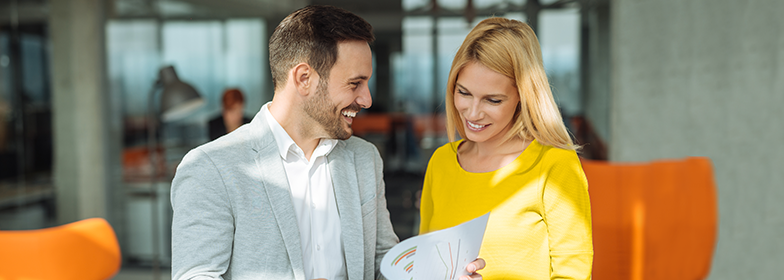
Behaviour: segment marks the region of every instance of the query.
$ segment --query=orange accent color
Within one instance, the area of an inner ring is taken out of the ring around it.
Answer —
[[[391,116],[387,114],[371,113],[365,114],[360,114],[353,119],[351,127],[355,135],[363,136],[369,133],[388,134],[391,132],[391,128],[392,122]]]
[[[594,249],[593,279],[707,279],[717,239],[718,216],[716,190],[710,159],[702,157],[690,157],[678,160],[662,160],[645,163],[623,164],[600,161],[582,160],[583,168],[589,183],[589,191],[591,199]]]
[[[382,113],[361,113],[353,121],[351,126],[354,134],[358,136],[363,136],[372,133],[381,134],[388,136],[396,130],[406,130],[409,124],[416,139],[421,139],[427,134],[438,135],[445,135],[446,122],[446,118],[444,114],[432,114],[410,115],[395,113],[388,114]]]
[[[0,231],[0,279],[11,280],[29,279],[42,280],[68,280],[72,279],[89,280],[110,279],[119,271],[121,262],[120,248],[114,231],[109,223],[101,218],[91,218],[60,226],[44,229],[12,231]]]
[[[414,250],[408,252],[403,255],[396,261],[394,265],[398,265],[396,264],[398,263],[407,256],[416,252],[415,248]]]
[[[446,114],[424,114],[422,115],[418,115],[412,116],[413,128],[415,134],[418,139],[422,139],[426,133],[438,136],[442,135],[446,136]]]

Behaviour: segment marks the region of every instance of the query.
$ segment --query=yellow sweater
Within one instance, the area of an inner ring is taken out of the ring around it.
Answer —
[[[426,173],[422,196],[420,234],[455,226],[491,211],[479,256],[487,261],[487,267],[480,271],[484,279],[590,279],[593,257],[590,208],[587,182],[579,160],[575,152],[542,145],[535,139],[513,162],[495,171],[482,173],[467,172],[458,164],[456,150],[460,141],[447,144],[437,149],[431,158]]]

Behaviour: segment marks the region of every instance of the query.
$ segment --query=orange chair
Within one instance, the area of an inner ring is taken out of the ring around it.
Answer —
[[[359,136],[363,136],[369,133],[376,133],[385,135],[389,134],[391,130],[392,118],[389,114],[371,113],[368,113],[360,115],[354,119],[351,127],[354,133]]]
[[[109,279],[117,273],[120,267],[121,258],[119,245],[114,231],[108,222],[101,218],[91,218],[56,227],[33,230],[7,231],[0,231],[0,280],[66,280],[73,279],[90,280]]]
[[[593,279],[649,280],[653,279],[686,280],[706,279],[709,273],[717,236],[717,198],[710,159],[700,157],[691,157],[680,160],[664,160],[647,163],[623,164],[584,160],[583,167],[589,183],[592,211],[594,251]]]

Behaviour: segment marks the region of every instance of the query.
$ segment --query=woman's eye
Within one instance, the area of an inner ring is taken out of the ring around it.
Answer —
[[[486,99],[490,102],[494,104],[499,104],[503,101],[496,99]]]
[[[465,96],[469,96],[471,94],[460,90],[458,90],[458,93]]]

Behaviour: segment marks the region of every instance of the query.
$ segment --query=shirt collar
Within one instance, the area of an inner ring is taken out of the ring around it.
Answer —
[[[286,159],[289,152],[292,152],[296,154],[301,154],[301,148],[297,146],[291,137],[272,115],[267,107],[273,102],[268,102],[262,106],[261,110],[265,117],[278,147],[281,158]],[[315,159],[316,157],[324,155],[325,156],[329,154],[338,143],[338,139],[331,139],[321,138],[310,159]]]

